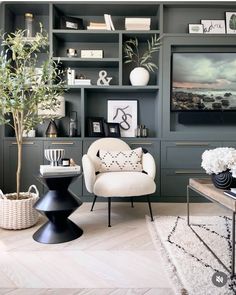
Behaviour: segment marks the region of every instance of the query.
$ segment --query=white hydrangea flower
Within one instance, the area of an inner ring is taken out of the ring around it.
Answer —
[[[218,174],[229,169],[235,169],[236,161],[236,149],[232,148],[224,147],[222,148],[218,148],[210,150],[206,150],[202,155],[202,161],[201,165],[205,170],[207,174]]]

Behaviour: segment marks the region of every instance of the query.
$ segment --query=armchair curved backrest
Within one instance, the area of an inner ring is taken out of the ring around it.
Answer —
[[[122,151],[129,150],[131,149],[128,144],[121,140],[122,139],[114,138],[101,138],[92,143],[87,152],[87,154],[94,164],[95,165],[95,169],[98,169],[100,163],[98,158],[97,155],[98,151],[101,149],[113,151]]]

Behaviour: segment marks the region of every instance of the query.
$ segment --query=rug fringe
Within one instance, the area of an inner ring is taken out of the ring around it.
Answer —
[[[164,246],[162,243],[156,230],[154,224],[156,217],[154,217],[154,222],[151,222],[150,216],[146,216],[146,222],[154,245],[157,250],[160,250],[161,254],[161,258],[163,263],[167,270],[166,272],[169,278],[173,288],[175,292],[175,294],[182,295],[189,295],[188,291],[184,288],[183,284],[179,277],[178,277],[176,268],[171,261],[171,260],[168,254],[168,251],[166,251]]]

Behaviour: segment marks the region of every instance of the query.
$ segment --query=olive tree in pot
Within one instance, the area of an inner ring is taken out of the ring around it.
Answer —
[[[22,168],[22,155],[23,133],[27,132],[43,120],[38,116],[38,106],[43,109],[57,109],[59,102],[58,97],[63,93],[64,89],[61,73],[56,64],[50,57],[40,65],[41,70],[40,75],[36,69],[39,64],[39,59],[38,54],[48,46],[48,37],[41,27],[40,32],[36,33],[35,37],[29,41],[24,37],[25,32],[21,30],[17,30],[16,32],[2,35],[2,49],[0,55],[0,123],[11,126],[14,130],[17,144],[17,152],[16,193],[4,194],[0,191],[0,227],[11,229],[20,229],[29,227],[33,225],[37,222],[38,216],[33,206],[38,197],[38,192],[36,186],[31,186],[28,192],[22,193],[20,189]],[[36,193],[31,192],[32,187],[36,189]],[[5,177],[12,177],[10,174]]]
[[[125,64],[132,63],[137,66],[130,72],[130,81],[133,86],[145,86],[149,83],[150,76],[149,72],[154,72],[154,69],[158,69],[158,66],[152,61],[153,53],[159,51],[161,45],[160,40],[156,35],[153,35],[150,40],[151,41],[147,40],[147,48],[142,55],[140,52],[139,43],[138,38],[130,39],[124,42],[123,46],[124,62]]]

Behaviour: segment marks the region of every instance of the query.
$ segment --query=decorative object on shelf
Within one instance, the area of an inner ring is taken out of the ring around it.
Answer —
[[[63,29],[69,29],[78,30],[82,30],[84,29],[83,20],[80,18],[71,17],[67,16],[61,16],[60,21],[60,28]]]
[[[8,125],[14,129],[17,145],[17,160],[16,183],[16,193],[10,195],[12,205],[18,207],[18,203],[25,202],[29,198],[29,205],[33,211],[31,200],[32,193],[20,194],[21,183],[22,167],[23,131],[29,131],[42,121],[37,112],[37,108],[39,104],[43,104],[45,109],[56,109],[57,105],[57,96],[61,95],[64,91],[64,83],[60,80],[61,72],[56,63],[51,59],[47,59],[43,62],[39,57],[41,52],[48,46],[48,37],[41,27],[37,34],[37,38],[33,38],[30,42],[30,47],[25,41],[25,33],[22,29],[9,34],[2,34],[1,41],[2,50],[0,54],[0,91],[1,95],[0,104],[0,123]],[[35,66],[40,63],[43,70],[40,80],[35,78]],[[53,81],[58,79],[58,83],[50,87],[49,78]],[[25,216],[21,217],[21,211],[16,213],[18,219],[22,217],[22,223]],[[9,200],[7,195],[5,195],[7,203]],[[13,119],[9,120],[9,113]],[[4,215],[9,213],[4,210]],[[8,175],[8,177],[13,177],[13,175]],[[0,215],[2,216],[2,210]]]
[[[125,18],[125,30],[150,30],[151,20],[151,18]]]
[[[236,179],[232,177],[232,173],[231,169],[235,169],[233,168],[236,167],[236,151],[234,148],[230,148],[224,147],[226,148],[217,148],[210,150],[206,150],[202,155],[202,161],[201,166],[205,169],[206,173],[211,175],[213,183],[217,188],[228,189],[231,187],[236,187]]]
[[[145,125],[141,125],[141,137],[147,137],[148,135],[148,129]]]
[[[120,137],[120,127],[119,123],[104,122],[104,126],[105,136],[108,137]]]
[[[135,131],[135,136],[138,137],[147,137],[148,135],[148,128],[145,127],[145,125],[138,125]]]
[[[67,56],[70,57],[76,57],[77,55],[77,50],[73,48],[68,48],[67,51]]]
[[[37,212],[33,207],[36,202],[39,198],[39,193],[37,188],[35,185],[31,185],[28,190],[28,192],[20,192],[19,200],[15,203],[15,194],[4,194],[0,189],[0,227],[6,229],[11,229],[16,230],[23,229],[31,227],[36,224],[39,218],[39,214]],[[35,193],[32,192],[32,189],[34,189]]]
[[[104,14],[104,18],[106,25],[107,30],[113,30],[114,31],[115,30],[114,25],[112,20],[111,15],[107,14]]]
[[[76,137],[77,135],[77,112],[75,111],[71,111],[70,114],[69,129],[69,137]]]
[[[103,50],[81,50],[81,58],[101,58],[105,57],[103,55]]]
[[[147,86],[150,77],[149,72],[154,72],[154,69],[158,69],[158,66],[152,62],[152,57],[153,53],[159,51],[161,45],[160,40],[156,35],[151,37],[151,42],[147,39],[147,44],[148,48],[141,56],[139,49],[139,42],[137,36],[136,38],[125,41],[123,48],[125,64],[133,63],[137,66],[130,72],[130,81],[133,86]]]
[[[199,34],[203,33],[203,25],[201,24],[189,24],[189,33],[193,34],[197,34],[201,33]]]
[[[119,123],[120,127],[121,138],[122,137],[135,137],[135,131],[137,127],[137,100],[108,100],[108,106],[107,115],[108,113],[107,121],[110,122]]]
[[[104,118],[102,117],[90,117],[87,119],[88,123],[88,135],[92,137],[103,137],[104,135]]]
[[[32,138],[36,137],[36,130],[34,129],[32,129],[28,131],[24,130],[23,135],[23,137],[28,137]]]
[[[107,77],[107,72],[104,70],[103,70],[99,72],[99,77],[97,81],[97,85],[109,85],[111,80],[112,80],[112,77]]]
[[[32,13],[25,13],[25,30],[26,38],[32,38],[33,36],[33,24],[34,18]]]
[[[57,126],[55,122],[55,119],[59,119],[63,117],[65,117],[65,100],[64,96],[59,96],[57,97],[56,98],[57,104],[56,108],[49,110],[51,109],[44,109],[43,106],[39,105],[38,108],[38,116],[42,117],[44,119],[50,119],[50,120],[49,124],[45,133],[47,137],[53,138],[58,136],[58,130]]]
[[[67,84],[70,85],[74,85],[75,77],[75,70],[70,68],[70,66],[67,70]]]
[[[50,160],[50,165],[53,166],[59,166],[59,161],[63,158],[65,154],[65,150],[63,149],[45,149],[44,152],[45,157],[49,162]]]
[[[70,158],[70,166],[76,166],[76,164],[73,158]]]
[[[62,158],[61,161],[61,165],[64,167],[69,167],[70,165],[70,159],[68,158]]]
[[[225,20],[201,20],[201,24],[203,25],[203,32],[207,34],[225,34]]]
[[[236,34],[236,12],[226,12],[226,30],[227,34]]]

